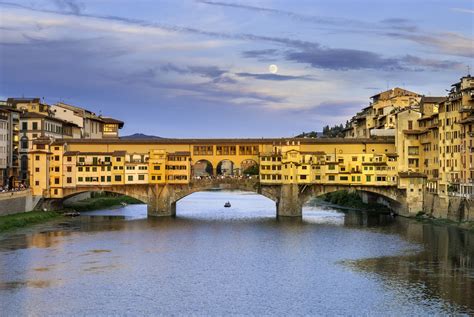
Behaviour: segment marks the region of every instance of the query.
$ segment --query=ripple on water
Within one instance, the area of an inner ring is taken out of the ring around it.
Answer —
[[[213,192],[193,194],[180,201],[176,218],[146,219],[146,205],[130,205],[124,208],[88,213],[60,225],[53,222],[36,231],[31,230],[0,240],[0,297],[4,316],[33,315],[218,315],[440,315],[474,312],[473,294],[467,291],[473,288],[473,236],[452,229],[440,228],[403,219],[395,219],[352,211],[346,213],[316,206],[305,208],[303,219],[275,219],[275,202],[254,194]],[[222,208],[225,201],[231,201],[232,208]]]

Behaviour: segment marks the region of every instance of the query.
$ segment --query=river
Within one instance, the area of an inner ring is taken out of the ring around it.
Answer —
[[[399,315],[474,314],[474,234],[449,226],[440,226],[413,220],[353,211],[345,213],[326,206],[305,207],[303,219],[275,219],[275,203],[259,195],[241,192],[200,192],[179,201],[176,218],[146,218],[146,205],[130,205],[123,208],[82,213],[81,217],[57,220],[0,236],[0,316],[155,315],[226,315],[233,314],[256,315]],[[232,202],[232,208],[222,208],[225,201]]]

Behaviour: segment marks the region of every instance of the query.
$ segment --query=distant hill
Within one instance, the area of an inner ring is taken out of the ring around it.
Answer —
[[[119,137],[122,139],[162,139],[161,137],[150,135],[148,135],[140,133],[135,133],[135,134]]]

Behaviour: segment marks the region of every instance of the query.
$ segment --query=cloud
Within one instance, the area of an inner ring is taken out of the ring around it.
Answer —
[[[471,58],[474,58],[474,40],[459,34],[450,32],[439,33],[431,35],[418,33],[408,34],[397,32],[390,33],[386,33],[386,36],[411,41],[421,45],[433,48],[445,54],[454,55]]]
[[[82,12],[84,8],[84,4],[74,0],[54,0],[55,5],[57,6],[59,10],[69,12],[78,15]]]
[[[459,12],[463,13],[474,14],[474,10],[473,9],[459,8],[451,8],[450,10],[452,11]]]
[[[410,32],[414,32],[418,30],[418,27],[414,24],[412,20],[407,19],[403,18],[388,18],[380,21],[381,24],[386,26],[387,27],[405,31]]]
[[[160,70],[164,72],[174,72],[180,74],[191,74],[214,79],[218,78],[225,74],[227,71],[223,70],[216,66],[190,66],[182,67],[175,65],[171,63],[168,63],[160,67]]]
[[[242,77],[249,78],[253,78],[261,80],[285,81],[292,80],[311,80],[309,81],[316,80],[309,76],[296,76],[286,75],[272,74],[262,73],[258,74],[242,72],[240,73],[236,73],[237,76]]]
[[[341,49],[321,48],[319,49],[309,49],[302,51],[296,51],[288,52],[285,57],[288,60],[296,62],[309,64],[315,68],[338,70],[369,69],[382,69],[387,70],[400,69],[401,66],[398,60],[393,58],[385,58],[375,53],[367,51],[348,49]]]
[[[267,57],[274,56],[280,52],[276,49],[262,49],[260,50],[252,50],[244,51],[242,52],[242,56],[248,58],[254,58]]]
[[[332,26],[346,28],[350,26],[352,27],[367,28],[373,28],[374,25],[366,22],[352,19],[348,19],[332,17],[311,16],[297,13],[285,10],[282,10],[265,7],[248,5],[236,3],[213,1],[202,0],[198,0],[197,2],[209,5],[233,8],[259,12],[270,13],[288,17],[295,20],[303,22],[307,22],[317,24],[330,25]]]
[[[425,58],[421,58],[416,56],[411,55],[407,55],[399,60],[409,65],[416,67],[420,70],[432,69],[433,70],[439,70],[454,69],[463,70],[465,67],[464,63],[446,60],[438,60]]]

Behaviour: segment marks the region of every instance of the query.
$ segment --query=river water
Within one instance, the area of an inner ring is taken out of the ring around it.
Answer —
[[[0,316],[155,315],[224,315],[233,314],[256,315],[395,315],[474,314],[474,234],[453,227],[432,225],[411,220],[351,211],[346,213],[324,206],[305,207],[303,219],[276,219],[274,202],[255,194],[238,192],[204,192],[191,195],[179,202],[176,218],[146,219],[146,205],[130,205],[123,208],[91,212],[76,218],[53,221],[0,237]],[[223,208],[224,201],[232,202],[232,208]]]

